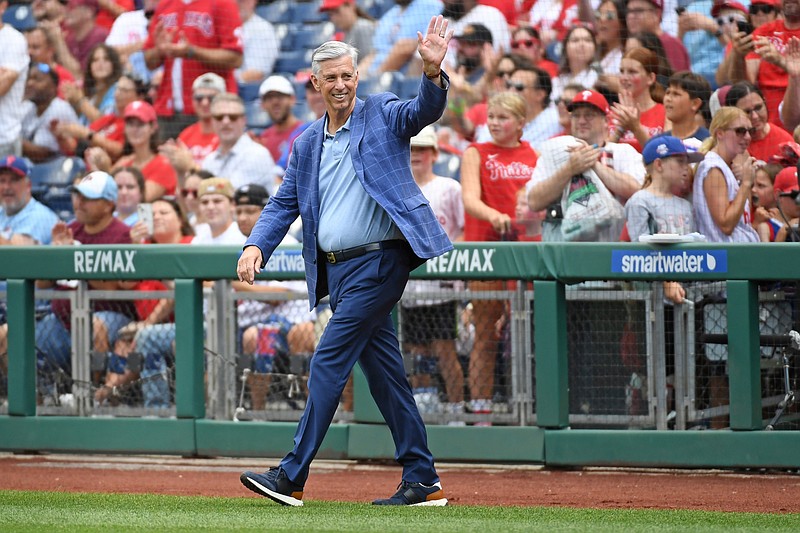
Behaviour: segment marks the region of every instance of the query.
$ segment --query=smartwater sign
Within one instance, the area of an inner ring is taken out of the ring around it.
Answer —
[[[727,250],[693,250],[689,251],[683,250],[631,251],[613,250],[611,270],[615,273],[632,274],[661,274],[684,273],[696,274],[727,273]]]

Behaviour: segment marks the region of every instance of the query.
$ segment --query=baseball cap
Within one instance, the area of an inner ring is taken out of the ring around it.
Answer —
[[[234,196],[234,203],[237,205],[251,205],[260,207],[264,207],[267,203],[269,198],[269,192],[262,186],[254,184],[248,184],[236,189]]]
[[[234,198],[234,189],[229,179],[220,177],[216,177],[203,180],[198,188],[198,199],[208,194],[220,194],[232,199]]]
[[[663,0],[646,0],[648,1],[655,6],[658,10],[662,10],[663,12]],[[631,0],[627,0],[626,5],[628,4]]]
[[[572,112],[574,108],[579,105],[589,105],[595,107],[605,114],[609,114],[609,105],[605,97],[601,94],[599,92],[587,89],[577,93],[571,102],[567,106],[568,111]]]
[[[135,101],[130,103],[125,107],[124,114],[124,118],[136,118],[146,123],[155,122],[157,119],[154,108],[148,103],[143,101]]]
[[[99,4],[97,0],[69,0],[67,4],[67,9],[72,9],[77,8],[82,6],[91,8],[95,13],[99,11]]]
[[[752,0],[749,5],[754,5],[758,4],[769,5],[774,7],[779,10],[780,10],[782,4],[782,0]]]
[[[646,166],[656,160],[678,155],[686,155],[690,163],[695,163],[700,161],[704,158],[704,154],[697,152],[688,152],[685,146],[681,140],[675,137],[667,135],[661,135],[650,139],[643,148],[642,155]]]
[[[773,186],[776,193],[789,193],[800,190],[800,186],[798,185],[797,172],[797,167],[787,167],[782,170],[776,175]]]
[[[715,0],[712,6],[711,11],[711,17],[717,17],[720,12],[724,9],[731,9],[740,11],[746,15],[748,11],[746,7],[740,3],[734,0]]]
[[[354,3],[354,0],[323,0],[318,11],[323,12],[329,10],[335,9],[345,4],[350,4]]]
[[[438,150],[438,141],[434,126],[428,125],[417,134],[410,139],[410,147],[430,147]]]
[[[709,100],[709,109],[712,116],[713,117],[721,107],[724,107],[727,95],[730,90],[732,86],[730,85],[725,85],[715,90],[712,94]]]
[[[31,168],[26,159],[12,155],[8,155],[0,160],[0,170],[7,169],[22,177],[29,176]]]
[[[476,43],[486,43],[493,44],[493,37],[491,32],[484,24],[471,24],[466,26],[460,35],[456,36],[456,39],[467,42]]]
[[[259,97],[263,97],[271,92],[276,92],[284,95],[295,96],[295,91],[291,82],[283,76],[273,75],[266,78],[259,88]]]
[[[217,91],[218,93],[222,93],[226,92],[227,88],[225,80],[220,76],[212,72],[207,72],[197,77],[192,84],[192,92],[196,91],[199,89],[211,89]]]
[[[116,203],[118,193],[118,189],[114,179],[111,175],[103,171],[93,171],[87,175],[76,185],[70,189],[76,191],[86,198],[91,200],[104,199]]]

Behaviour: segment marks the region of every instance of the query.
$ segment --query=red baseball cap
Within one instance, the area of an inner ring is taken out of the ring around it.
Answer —
[[[797,171],[797,167],[787,167],[780,171],[776,176],[774,182],[774,189],[776,193],[788,193],[800,190],[800,186],[798,186]]]
[[[135,101],[130,103],[125,107],[124,114],[124,118],[136,118],[146,123],[155,122],[157,119],[154,108],[148,103],[143,101]]]
[[[752,0],[749,5],[755,5],[759,4],[768,5],[775,7],[779,12],[782,5],[782,0]]]
[[[734,0],[715,0],[711,10],[711,17],[717,17],[722,9],[731,9],[741,11],[742,13],[747,14],[748,10],[745,6],[738,2]]]
[[[598,92],[588,89],[577,93],[571,102],[567,106],[568,111],[572,111],[578,105],[590,105],[595,107],[605,114],[609,113],[609,105],[605,97]]]
[[[345,4],[350,4],[354,3],[354,0],[323,0],[318,11],[323,12],[329,10],[335,9]]]

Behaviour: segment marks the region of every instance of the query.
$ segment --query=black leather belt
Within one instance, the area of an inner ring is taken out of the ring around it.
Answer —
[[[338,251],[326,252],[322,252],[329,264],[334,264],[365,255],[366,253],[388,249],[395,249],[403,247],[407,241],[396,239],[371,243]]]

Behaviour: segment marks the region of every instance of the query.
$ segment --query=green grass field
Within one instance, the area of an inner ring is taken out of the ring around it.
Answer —
[[[778,531],[795,532],[800,530],[800,514],[777,515],[696,511],[620,510],[464,506],[456,505],[443,508],[379,508],[364,504],[321,502],[310,501],[302,508],[281,507],[264,499],[188,497],[171,496],[0,491],[0,532],[36,532],[213,531],[305,531],[448,532],[476,531],[483,532],[539,531],[685,531],[689,532]]]

